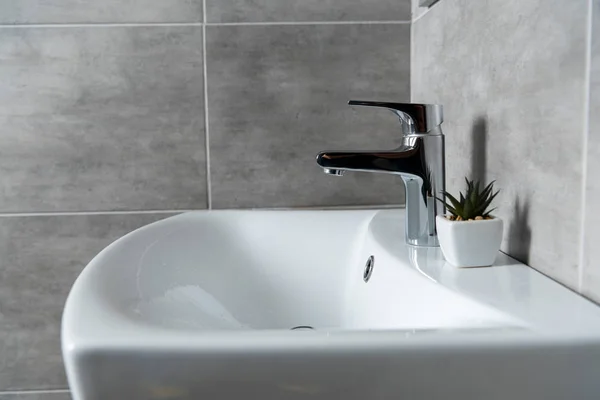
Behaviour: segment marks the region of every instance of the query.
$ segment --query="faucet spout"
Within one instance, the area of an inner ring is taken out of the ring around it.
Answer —
[[[372,172],[396,174],[399,175],[419,175],[422,169],[417,149],[403,150],[394,151],[326,151],[320,152],[317,156],[316,161],[327,172],[331,170],[338,171]]]

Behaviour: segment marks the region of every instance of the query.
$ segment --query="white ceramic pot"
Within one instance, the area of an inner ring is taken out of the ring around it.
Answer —
[[[443,216],[437,216],[436,221],[439,243],[445,258],[451,264],[458,267],[470,267],[491,266],[495,260],[501,245],[503,233],[503,220],[497,217],[488,220],[468,221],[451,221]]]

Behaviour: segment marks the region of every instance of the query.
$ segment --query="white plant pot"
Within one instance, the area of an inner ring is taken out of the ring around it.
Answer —
[[[503,230],[503,223],[502,219],[496,217],[488,220],[464,221],[453,221],[449,220],[444,216],[437,216],[436,221],[439,243],[445,258],[450,264],[459,267],[471,267],[490,266],[494,263],[502,242]]]

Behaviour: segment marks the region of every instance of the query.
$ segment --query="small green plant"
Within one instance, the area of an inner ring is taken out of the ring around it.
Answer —
[[[463,221],[474,220],[491,219],[490,213],[496,209],[488,209],[496,196],[498,195],[499,191],[494,192],[493,187],[495,181],[490,182],[483,190],[480,190],[480,182],[466,179],[467,189],[465,194],[461,193],[458,199],[446,191],[442,192],[446,199],[435,198],[445,204],[449,212],[451,213],[450,220]]]

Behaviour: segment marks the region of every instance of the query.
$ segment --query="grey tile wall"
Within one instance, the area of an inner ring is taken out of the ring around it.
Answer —
[[[61,358],[59,334],[61,314],[68,291],[82,268],[103,248],[121,236],[141,226],[168,216],[170,214],[141,214],[135,215],[116,214],[108,215],[41,216],[27,217],[0,217],[0,307],[1,328],[0,343],[0,391],[31,389],[66,389],[66,382]]]
[[[3,0],[0,6],[0,24],[36,24],[95,23],[176,22],[201,22],[203,18],[202,13],[202,0],[160,0],[156,1],[140,0],[112,0],[92,1],[70,0]]]
[[[315,152],[327,148],[394,148],[401,135],[396,118],[384,110],[352,109],[345,104],[351,98],[398,101],[409,101],[410,51],[410,1],[305,1],[207,0],[207,27],[200,0],[109,1],[39,0],[8,0],[0,4],[0,175],[0,361],[0,400],[67,400],[66,384],[59,342],[60,317],[67,293],[82,267],[108,243],[133,229],[181,210],[214,207],[287,207],[401,204],[404,196],[400,178],[354,174],[341,179],[324,176],[314,161]],[[208,87],[205,83],[203,58],[208,57]],[[203,53],[205,28],[208,54]]]
[[[498,198],[499,214],[506,221],[503,250],[574,289],[578,288],[582,193],[583,121],[588,4],[583,0],[565,2],[561,0],[494,0],[479,2],[464,0],[442,0],[413,25],[412,100],[419,102],[435,102],[445,105],[448,186],[451,191],[461,190],[464,175],[497,181],[497,186],[503,190]]]
[[[22,213],[207,208],[207,195],[204,119],[202,26],[149,26],[81,25],[53,27],[0,27],[0,173],[0,213]],[[42,390],[34,393],[6,394],[0,398],[59,400],[69,398],[69,393],[47,393],[44,389],[63,389],[67,387],[60,351],[59,329],[62,310],[69,289],[83,266],[107,244],[130,230],[166,216],[138,214],[89,215],[71,216],[49,214],[45,216],[0,216],[0,367],[0,392]],[[142,3],[49,1],[43,2],[3,2],[0,8],[0,23],[70,23],[180,21],[201,21],[200,2],[171,2],[167,14],[164,1],[154,7]]]
[[[596,207],[600,200],[600,178],[597,174],[600,170],[600,0],[592,0],[592,18],[590,88],[589,125],[587,167],[585,227],[584,236],[584,250],[582,278],[582,292],[596,301],[600,303],[600,217]]]
[[[387,25],[245,26],[208,26],[207,31],[207,55],[212,194],[213,206],[217,208],[275,206],[311,206],[401,203],[404,199],[401,179],[392,176],[365,174],[348,174],[340,180],[324,175],[313,159],[319,150],[341,148],[349,149],[393,148],[399,144],[400,134],[397,118],[385,110],[353,109],[345,105],[350,98],[409,101],[409,25]]]
[[[207,203],[205,164],[203,71],[202,61],[202,27],[102,27],[60,28],[0,28],[0,126],[2,130],[0,137],[0,212],[119,210],[205,208]]]
[[[305,0],[301,1],[287,0],[206,0],[207,22],[212,23],[250,22],[329,21],[411,21],[411,0],[372,0],[368,2],[361,0]]]

